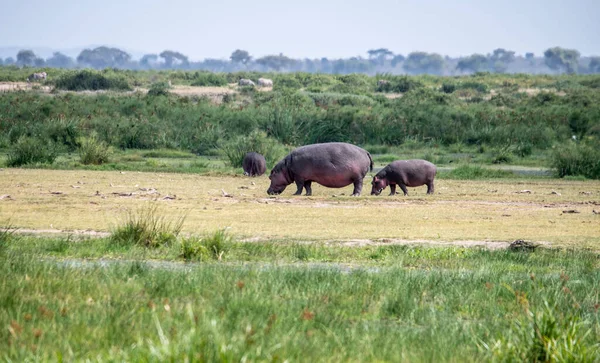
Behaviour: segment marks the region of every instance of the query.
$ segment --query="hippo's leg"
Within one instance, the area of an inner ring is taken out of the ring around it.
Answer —
[[[396,194],[396,184],[390,184],[390,193],[389,195],[391,196]]]
[[[408,192],[405,184],[400,183],[399,185],[403,192],[404,192],[404,196],[408,195]]]
[[[362,178],[358,178],[358,179],[354,181],[354,187],[353,194],[350,196],[360,196],[363,184],[363,180]]]
[[[434,182],[432,181],[427,184],[427,194],[434,194]]]
[[[301,195],[302,193],[303,188],[304,184],[304,181],[300,180],[295,180],[296,186],[297,184],[297,189],[296,193],[293,194],[295,195]]]
[[[306,196],[311,196],[312,194],[311,183],[312,181],[310,180],[306,180],[303,185],[306,190]]]

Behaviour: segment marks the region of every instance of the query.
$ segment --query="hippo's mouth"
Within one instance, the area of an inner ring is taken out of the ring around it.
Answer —
[[[268,195],[280,195],[282,192],[283,191],[279,191],[269,190],[267,191]]]
[[[372,191],[371,195],[380,195],[383,190],[383,188],[382,188]]]

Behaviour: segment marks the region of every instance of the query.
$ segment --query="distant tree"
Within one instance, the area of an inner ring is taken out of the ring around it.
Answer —
[[[34,66],[37,67],[44,67],[46,65],[46,61],[42,58],[38,57],[36,57],[33,62]]]
[[[32,66],[36,57],[35,53],[31,50],[20,50],[17,54],[17,64],[20,65],[28,66]]]
[[[268,68],[278,71],[288,68],[292,67],[296,61],[295,60],[284,55],[280,53],[279,55],[270,55],[256,59],[256,63]]]
[[[159,54],[160,58],[161,56],[165,61],[165,67],[170,68],[171,68],[175,65],[187,66],[189,64],[188,57],[179,52],[168,50],[166,50]]]
[[[4,62],[4,65],[14,65],[15,63],[15,62],[14,58],[10,57],[7,57]]]
[[[75,63],[73,59],[70,57],[66,55],[59,52],[54,52],[52,58],[51,56],[48,60],[47,58],[46,64],[51,67],[60,68],[70,68],[74,67]]]
[[[85,49],[78,55],[77,60],[78,63],[100,69],[111,67],[123,68],[128,64],[131,58],[130,54],[117,48],[111,48],[102,46],[94,49]]]
[[[321,71],[321,72],[326,73],[331,73],[332,69],[332,67],[331,63],[328,58],[324,57],[320,59]]]
[[[590,73],[600,73],[600,57],[596,56],[595,57],[591,57],[591,60],[589,64],[588,69]]]
[[[154,54],[146,54],[144,55],[143,55],[139,62],[140,64],[143,68],[152,68],[155,63],[156,63],[158,59],[158,55]]]
[[[3,66],[4,65],[4,61],[1,57],[0,59],[0,66]]]
[[[525,53],[525,58],[528,60],[532,60],[534,57],[534,53],[530,52],[526,52],[528,53]]]
[[[474,54],[467,57],[464,57],[459,60],[456,69],[457,69],[463,72],[474,72],[472,73],[484,71],[488,69],[488,59],[485,55],[479,54]]]
[[[442,73],[444,65],[444,58],[440,55],[436,53],[416,52],[411,52],[408,56],[404,62],[403,67],[408,73],[415,74],[421,74],[425,73],[430,74],[436,74],[438,75]]]
[[[392,67],[396,67],[397,64],[402,63],[406,59],[404,55],[398,54],[393,57],[391,61],[391,65]]]
[[[240,63],[246,65],[251,59],[252,58],[247,51],[238,49],[237,49],[231,54],[230,59],[233,63]]]
[[[513,51],[506,50],[502,48],[499,48],[494,50],[490,57],[491,69],[499,73],[504,73],[508,67],[508,64],[514,62],[515,58],[515,52]]]
[[[393,57],[394,54],[386,48],[379,48],[377,49],[372,49],[367,51],[368,55],[369,55],[369,59],[375,62],[380,65],[383,65],[388,57]]]
[[[576,73],[578,68],[578,63],[580,54],[577,50],[571,49],[565,49],[560,47],[548,48],[544,53],[545,63],[550,69],[560,71],[564,71],[569,74]]]

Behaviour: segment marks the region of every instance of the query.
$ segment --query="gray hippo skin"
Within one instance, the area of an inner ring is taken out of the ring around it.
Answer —
[[[436,173],[436,166],[429,161],[417,159],[412,160],[397,160],[389,164],[374,176],[372,183],[372,190],[371,195],[379,195],[389,184],[391,191],[390,195],[396,194],[396,185],[399,185],[406,196],[408,193],[406,187],[415,187],[427,185],[427,194],[434,194],[434,180]]]
[[[245,155],[243,161],[243,165],[244,175],[249,176],[260,176],[264,174],[266,170],[266,161],[263,155],[255,152],[250,152]]]
[[[311,185],[313,181],[326,187],[339,188],[354,184],[353,196],[359,196],[362,189],[364,176],[373,168],[372,156],[365,150],[349,143],[322,143],[303,146],[294,150],[276,165],[272,170],[270,175],[271,185],[267,191],[269,195],[282,193],[288,184],[295,182],[298,188],[294,195],[300,195],[305,187],[307,197],[312,194]]]

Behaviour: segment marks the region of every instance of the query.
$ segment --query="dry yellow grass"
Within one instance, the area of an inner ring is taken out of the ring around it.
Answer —
[[[201,233],[227,227],[236,235],[250,238],[331,241],[344,243],[377,241],[383,243],[410,241],[427,241],[433,243],[447,243],[455,241],[489,242],[522,239],[558,245],[600,248],[600,216],[592,211],[600,212],[600,183],[596,181],[533,180],[473,181],[437,180],[435,195],[425,196],[426,187],[409,188],[409,197],[370,196],[370,185],[367,178],[361,198],[348,197],[353,187],[332,190],[314,184],[312,197],[294,197],[295,186],[291,185],[281,196],[270,198],[266,193],[269,183],[268,178],[227,177],[129,172],[61,171],[21,169],[5,169],[0,172],[0,224],[10,223],[21,228],[42,229],[107,231],[122,220],[126,213],[153,201],[160,204],[161,213],[175,217],[187,215],[183,230],[190,233]],[[573,210],[579,213],[563,213]]]

